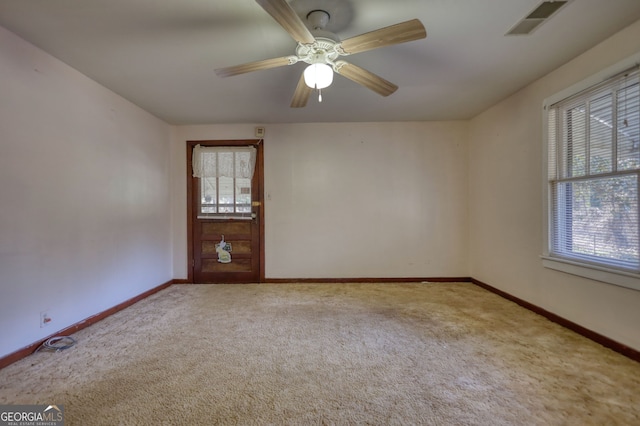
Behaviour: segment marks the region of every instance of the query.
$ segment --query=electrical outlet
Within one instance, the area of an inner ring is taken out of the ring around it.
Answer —
[[[51,323],[52,319],[48,313],[47,311],[44,311],[40,313],[40,328],[42,328],[49,325]]]

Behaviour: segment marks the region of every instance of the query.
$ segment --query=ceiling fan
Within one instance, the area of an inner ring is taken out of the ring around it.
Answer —
[[[282,26],[298,44],[294,55],[257,61],[214,70],[219,77],[227,77],[255,71],[291,65],[301,61],[309,64],[299,80],[292,99],[291,107],[296,108],[305,107],[313,89],[318,89],[321,102],[321,89],[331,84],[334,72],[370,89],[383,96],[387,96],[395,92],[398,86],[367,70],[337,58],[382,47],[426,38],[426,30],[418,18],[379,29],[341,41],[334,33],[325,30],[331,18],[331,12],[320,7],[309,12],[306,17],[311,31],[286,0],[255,0],[258,4]]]

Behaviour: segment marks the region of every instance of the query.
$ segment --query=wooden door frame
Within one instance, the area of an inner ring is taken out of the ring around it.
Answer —
[[[255,173],[258,173],[259,188],[258,189],[258,200],[261,206],[258,210],[259,242],[259,283],[265,282],[265,270],[264,266],[265,262],[264,243],[264,188],[263,139],[243,139],[239,140],[212,140],[186,141],[187,171],[187,265],[188,274],[187,282],[193,283],[194,273],[193,230],[193,194],[194,188],[192,174],[192,155],[193,147],[199,144],[204,145],[217,146],[236,146],[253,145],[257,147],[256,158]]]

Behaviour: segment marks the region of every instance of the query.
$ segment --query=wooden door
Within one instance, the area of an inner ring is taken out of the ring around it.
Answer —
[[[256,283],[264,280],[263,229],[263,160],[261,140],[227,140],[223,141],[188,141],[188,169],[189,220],[188,224],[190,237],[189,257],[190,266],[189,281],[195,283]],[[249,179],[239,183],[226,178],[225,182],[214,178],[200,179],[192,176],[192,162],[193,148],[199,144],[203,146],[216,146],[225,151],[234,152],[235,147],[256,146],[256,154],[255,171],[249,185]],[[218,249],[223,240],[230,258],[220,254]],[[227,189],[225,200],[221,198],[223,183]],[[215,184],[218,189],[213,188]]]

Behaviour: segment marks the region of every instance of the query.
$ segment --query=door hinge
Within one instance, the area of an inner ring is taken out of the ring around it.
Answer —
[[[195,267],[195,259],[192,259],[191,266],[194,267]]]

